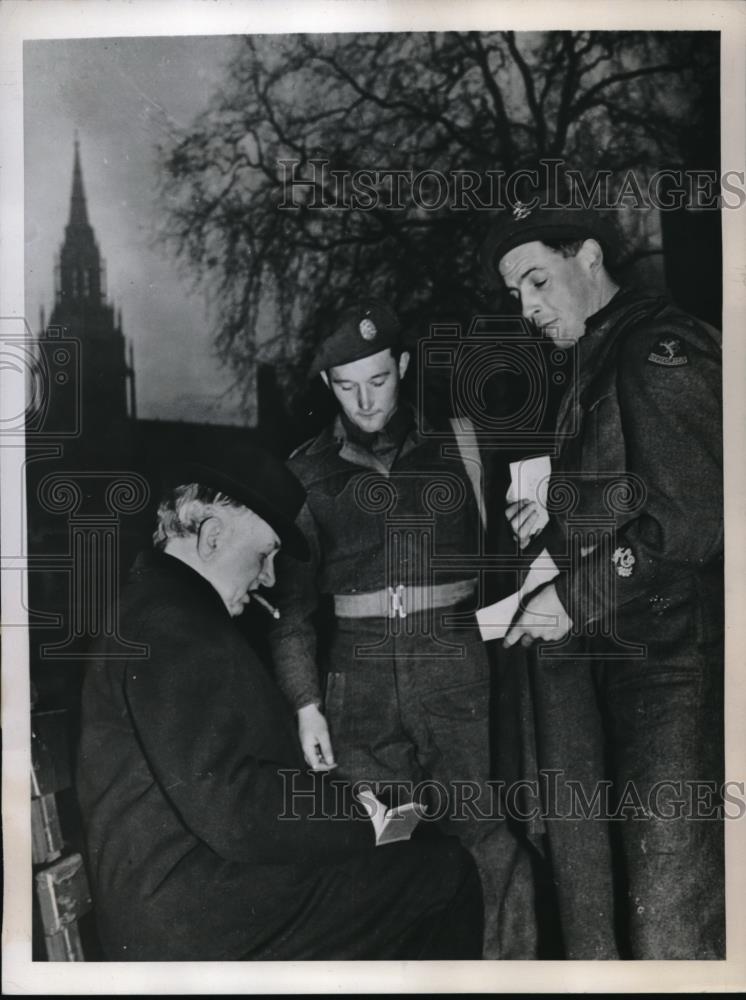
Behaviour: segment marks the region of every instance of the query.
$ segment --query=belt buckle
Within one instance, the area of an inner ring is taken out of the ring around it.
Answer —
[[[396,588],[390,586],[388,589],[390,599],[389,618],[393,618],[398,617],[402,619],[407,617],[404,585],[399,584]]]

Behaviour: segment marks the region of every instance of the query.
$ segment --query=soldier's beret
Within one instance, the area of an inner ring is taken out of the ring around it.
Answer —
[[[500,260],[511,250],[521,245],[532,242],[571,241],[595,238],[603,248],[606,264],[613,263],[617,255],[618,241],[614,228],[608,220],[593,209],[564,207],[549,202],[540,194],[528,203],[516,202],[511,209],[504,209],[495,220],[490,228],[481,250],[481,265],[488,280],[501,284],[498,268]]]
[[[373,297],[359,300],[341,313],[331,333],[321,341],[312,362],[308,377],[314,376],[330,368],[366,358],[388,348],[394,349],[400,347],[401,326],[395,313],[385,301]]]

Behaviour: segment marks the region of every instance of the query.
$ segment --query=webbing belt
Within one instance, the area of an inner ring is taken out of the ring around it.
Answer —
[[[472,579],[436,585],[411,586],[400,585],[366,593],[341,595],[334,595],[334,604],[336,616],[344,618],[395,617],[405,618],[409,614],[454,605],[472,596],[476,590],[477,580]]]

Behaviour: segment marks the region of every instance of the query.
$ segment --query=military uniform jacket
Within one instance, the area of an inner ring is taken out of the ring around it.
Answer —
[[[277,597],[283,618],[272,628],[271,645],[279,683],[295,710],[313,701],[322,703],[318,676],[316,616],[326,597],[376,591],[395,585],[437,584],[477,578],[473,560],[480,550],[481,528],[475,485],[451,428],[437,431],[424,421],[419,426],[411,413],[411,423],[390,469],[376,459],[376,454],[350,438],[340,418],[291,456],[287,464],[307,489],[307,500],[296,521],[308,538],[313,558],[306,565],[279,554]],[[402,529],[393,543],[391,532],[395,519]],[[440,566],[435,571],[428,562],[430,555],[437,557]],[[469,464],[480,465],[477,455]]]
[[[573,558],[572,569],[561,578],[557,592],[576,624],[583,628],[611,616],[628,638],[656,642],[685,637],[695,605],[700,638],[714,637],[722,627],[722,565],[723,539],[721,353],[719,332],[668,304],[665,300],[622,290],[588,323],[586,334],[578,343],[578,379],[562,400],[557,423],[559,449],[550,486],[550,504],[563,509],[551,520],[548,535],[554,554]]]
[[[289,922],[303,902],[302,879],[325,862],[373,845],[372,824],[366,819],[339,819],[350,812],[349,789],[337,782],[341,796],[331,808],[316,777],[306,772],[292,717],[282,695],[235,626],[216,591],[204,578],[176,558],[156,552],[139,558],[120,601],[119,633],[130,641],[145,644],[147,657],[94,662],[84,684],[82,730],[77,786],[87,839],[97,924],[108,959],[218,959],[243,957]],[[291,803],[298,819],[281,819],[288,803],[282,769],[301,770],[295,788],[305,793]]]

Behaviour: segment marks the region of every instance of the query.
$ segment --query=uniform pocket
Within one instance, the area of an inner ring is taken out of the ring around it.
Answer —
[[[344,700],[346,681],[346,673],[332,671],[327,674],[325,683],[324,704],[324,713],[330,725],[332,725],[332,720],[336,721],[341,718],[344,704]]]

